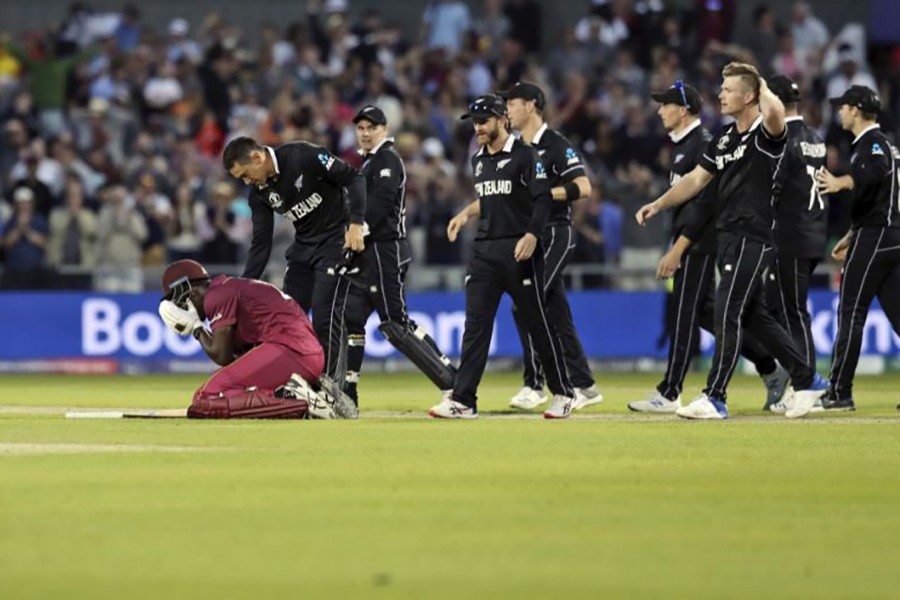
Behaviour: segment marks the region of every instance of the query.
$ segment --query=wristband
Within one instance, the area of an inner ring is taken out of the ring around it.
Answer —
[[[581,196],[581,191],[578,185],[573,181],[567,183],[563,186],[565,191],[565,197],[567,201],[571,201],[579,199]]]

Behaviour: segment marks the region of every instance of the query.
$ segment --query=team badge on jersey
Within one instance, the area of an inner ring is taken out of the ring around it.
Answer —
[[[275,191],[271,191],[268,196],[268,200],[272,208],[277,209],[282,206],[283,202],[279,194]]]
[[[303,186],[303,174],[302,174],[295,180],[294,185],[295,189],[300,190]]]
[[[318,153],[318,158],[321,163],[327,171],[331,168],[334,163],[335,159],[326,153]]]
[[[544,166],[542,162],[539,161],[535,163],[536,179],[546,179],[547,175]]]
[[[482,172],[483,168],[482,162],[480,160],[476,165],[474,175],[476,178],[480,176]]]
[[[384,178],[388,178],[391,176],[391,172],[390,168],[385,168],[380,171],[380,177]]]
[[[502,169],[508,164],[510,163],[512,159],[508,158],[509,159],[504,159],[499,161],[497,164],[497,169],[498,171]]]
[[[879,143],[874,143],[872,146],[871,150],[871,154],[873,155],[884,156],[884,152]]]
[[[677,164],[684,158],[684,154],[679,154],[675,156],[673,164]]]
[[[576,152],[571,148],[567,148],[566,153],[567,165],[576,164],[580,162],[579,158]]]
[[[721,137],[717,145],[717,149],[720,150],[724,150],[728,145],[730,141],[730,137],[726,134]]]

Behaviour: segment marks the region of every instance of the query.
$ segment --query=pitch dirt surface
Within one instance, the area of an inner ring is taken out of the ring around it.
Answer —
[[[196,422],[185,420],[65,420],[65,410],[177,408],[185,406],[202,377],[180,376],[124,377],[0,376],[0,579],[3,598],[272,598],[277,597],[404,598],[894,598],[900,586],[900,412],[900,376],[859,378],[856,413],[818,415],[796,422],[761,413],[762,385],[755,377],[736,377],[731,390],[731,421],[697,424],[667,417],[628,414],[625,403],[646,396],[657,375],[601,375],[597,376],[606,400],[565,422],[509,412],[505,402],[519,388],[515,374],[487,374],[481,391],[483,418],[469,422],[439,422],[423,417],[438,396],[423,377],[413,374],[365,375],[361,387],[363,410],[360,421]],[[695,394],[702,380],[695,374],[686,389]]]

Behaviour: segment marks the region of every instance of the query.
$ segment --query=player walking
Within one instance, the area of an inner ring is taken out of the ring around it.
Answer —
[[[551,212],[551,198],[547,172],[535,150],[509,134],[506,104],[502,98],[492,93],[476,98],[463,118],[472,118],[476,137],[482,148],[471,158],[477,199],[451,220],[448,226],[448,239],[455,241],[461,228],[472,218],[478,218],[478,228],[466,278],[466,318],[459,371],[453,391],[428,411],[431,416],[441,418],[469,419],[477,417],[477,391],[487,360],[495,315],[504,291],[511,295],[526,325],[554,396],[552,403],[544,413],[544,418],[567,418],[574,408],[574,399],[559,339],[545,312],[543,292],[543,259],[539,239]]]
[[[774,211],[771,188],[776,165],[783,153],[786,136],[784,107],[752,66],[739,63],[731,63],[723,69],[723,84],[719,97],[723,113],[734,117],[735,121],[711,141],[698,166],[657,200],[642,207],[635,216],[640,225],[663,209],[682,204],[696,195],[715,178],[718,184],[715,198],[701,196],[695,204],[703,217],[692,220],[675,243],[676,251],[682,253],[714,214],[718,214],[718,260],[722,277],[716,293],[715,310],[716,349],[705,390],[687,406],[677,409],[677,416],[693,419],[727,419],[726,390],[736,365],[744,327],[770,351],[789,372],[798,402],[811,404],[824,393],[828,383],[810,367],[785,331],[766,308],[760,274],[774,259],[773,237]]]
[[[677,251],[668,253],[661,259],[658,274],[662,277],[674,277],[675,323],[671,335],[666,374],[648,399],[628,403],[628,408],[634,412],[673,413],[682,406],[681,393],[700,326],[710,332],[714,331],[716,229],[714,220],[708,220],[695,241],[682,257]],[[673,143],[669,180],[673,186],[697,167],[713,136],[702,126],[698,115],[702,106],[702,98],[695,88],[679,80],[672,87],[650,96],[660,104],[658,114]],[[789,383],[789,375],[759,343],[745,334],[740,352],[755,365],[767,387],[767,403],[778,402]],[[673,209],[673,243],[677,240],[695,213],[694,198]],[[714,186],[707,186],[697,196],[715,195],[716,191]]]
[[[362,172],[366,181],[367,195],[366,222],[370,229],[364,252],[353,259],[351,267],[359,272],[351,275],[354,281],[345,313],[348,335],[348,368],[344,390],[358,402],[357,385],[364,356],[366,321],[374,309],[381,320],[380,330],[385,337],[429,378],[440,391],[452,390],[456,372],[449,359],[441,353],[433,339],[409,318],[405,298],[405,279],[411,256],[405,225],[405,192],[406,174],[403,162],[394,147],[393,138],[388,137],[387,120],[382,110],[370,104],[362,108],[354,118],[358,145],[364,158]]]
[[[511,127],[521,133],[521,140],[534,147],[546,168],[552,198],[551,215],[541,237],[545,275],[544,288],[547,315],[554,326],[562,343],[564,359],[574,387],[576,409],[602,402],[603,396],[597,389],[574,324],[563,280],[563,272],[575,248],[575,236],[571,215],[571,202],[590,195],[591,185],[580,157],[572,145],[561,133],[548,127],[542,116],[546,100],[541,88],[531,83],[519,82],[503,95],[507,100],[508,117]],[[510,400],[510,406],[529,410],[544,403],[548,400],[543,393],[544,375],[542,367],[535,354],[531,340],[518,310],[514,307],[513,314],[524,351],[524,387]]]
[[[854,190],[850,230],[833,249],[833,257],[844,262],[838,313],[838,331],[833,353],[830,387],[822,402],[825,410],[855,410],[852,387],[861,348],[865,320],[873,298],[877,297],[896,334],[900,335],[900,172],[898,168],[900,153],[882,131],[876,121],[881,105],[880,97],[866,86],[853,85],[840,97],[831,99],[831,103],[839,108],[839,116],[842,128],[854,134],[850,174],[837,178],[825,169],[818,176],[820,193],[827,194],[845,190]],[[793,407],[799,413],[809,409],[804,405]]]

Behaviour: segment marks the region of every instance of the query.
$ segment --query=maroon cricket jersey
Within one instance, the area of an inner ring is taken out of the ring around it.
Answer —
[[[286,347],[301,355],[322,354],[323,350],[306,315],[295,301],[271,284],[255,280],[220,275],[213,279],[208,289],[204,302],[205,312],[213,331],[225,326],[234,325],[234,346],[239,347],[256,345],[262,343],[275,343]]]

